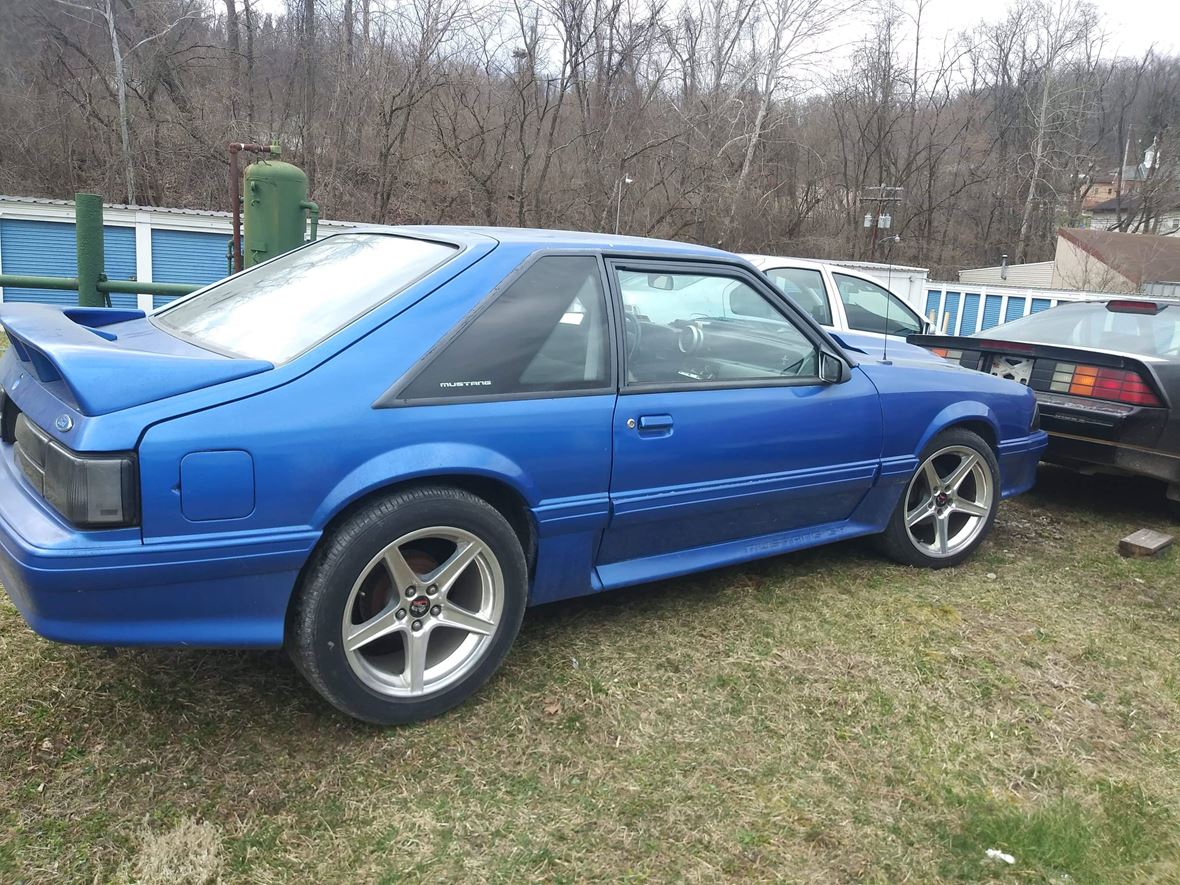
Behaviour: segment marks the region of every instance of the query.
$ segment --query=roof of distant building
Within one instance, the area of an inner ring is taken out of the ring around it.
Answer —
[[[1059,236],[1113,269],[1137,285],[1180,278],[1180,237],[1080,229],[1061,228],[1058,232]]]

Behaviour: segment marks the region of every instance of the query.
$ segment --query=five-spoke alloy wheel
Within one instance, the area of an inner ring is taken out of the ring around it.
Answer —
[[[954,565],[963,560],[982,540],[993,522],[999,500],[999,473],[995,455],[983,439],[971,431],[952,429],[939,434],[923,452],[919,466],[909,483],[881,540],[886,553],[903,563],[937,568]]]
[[[347,659],[355,674],[373,690],[394,697],[422,697],[459,681],[478,663],[495,634],[504,603],[504,577],[493,551],[472,533],[456,527],[430,527],[408,533],[394,541],[373,558],[354,584],[344,610],[342,633]]]
[[[401,723],[435,716],[463,701],[485,683],[502,661],[519,629],[527,597],[527,572],[521,544],[505,517],[484,500],[458,488],[429,486],[397,492],[360,508],[328,534],[302,579],[287,627],[292,658],[314,687],[338,708],[355,717],[382,724]]]

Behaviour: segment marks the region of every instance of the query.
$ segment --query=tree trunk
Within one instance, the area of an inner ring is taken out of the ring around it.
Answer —
[[[245,29],[245,80],[246,102],[246,121],[252,126],[255,116],[255,95],[254,78],[256,62],[254,49],[255,23],[252,0],[242,0]]]
[[[309,191],[314,191],[316,165],[315,160],[315,152],[311,137],[315,103],[316,58],[315,53],[315,0],[305,0],[304,5],[303,38],[304,62],[304,86],[302,124],[302,146],[304,163],[308,177]]]
[[[127,199],[127,204],[134,205],[136,198],[136,188],[135,169],[129,130],[129,112],[127,104],[126,78],[123,55],[119,42],[116,27],[114,11],[111,0],[105,0],[105,15],[110,35],[114,65],[120,136],[121,140]]]
[[[1045,142],[1045,131],[1048,124],[1048,114],[1053,68],[1049,65],[1044,74],[1045,80],[1043,84],[1033,148],[1033,165],[1019,233],[1015,259],[1015,263],[1023,263],[1026,258],[1029,235],[1038,186],[1044,162]]]
[[[231,83],[230,96],[231,110],[235,121],[238,117],[239,105],[241,94],[241,59],[238,15],[235,0],[224,0],[226,11],[227,52],[229,57],[231,75]]]

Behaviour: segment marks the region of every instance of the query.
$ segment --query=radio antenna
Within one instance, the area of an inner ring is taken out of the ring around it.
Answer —
[[[887,293],[884,335],[882,362],[888,363],[887,347],[890,335],[889,326],[890,310],[893,297],[891,280],[892,268],[892,247],[895,243],[900,242],[900,235],[894,235],[886,240],[887,251],[886,255],[887,263]]]

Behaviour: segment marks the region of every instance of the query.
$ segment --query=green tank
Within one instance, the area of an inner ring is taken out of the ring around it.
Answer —
[[[307,175],[293,164],[275,160],[261,160],[246,167],[243,177],[243,266],[250,267],[301,245],[308,239],[306,213],[311,212],[310,240],[317,238],[318,206],[307,199]]]

